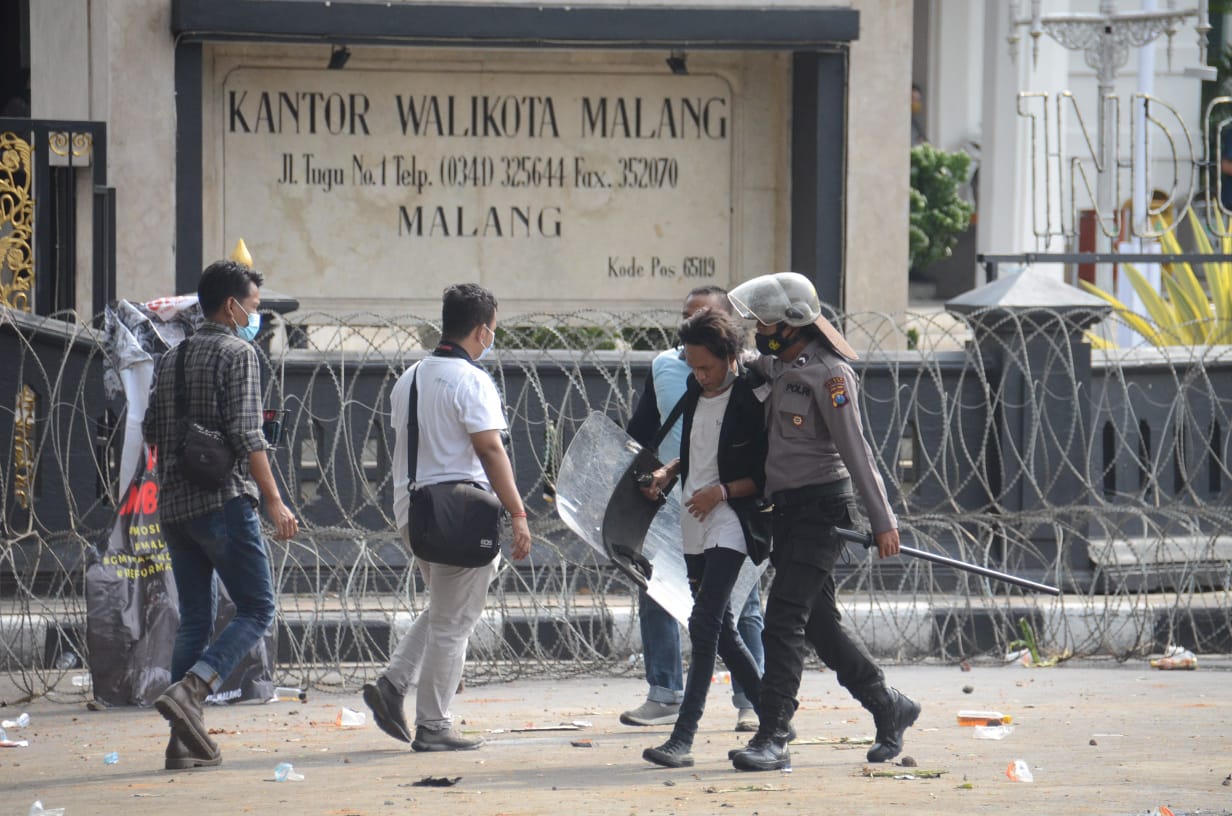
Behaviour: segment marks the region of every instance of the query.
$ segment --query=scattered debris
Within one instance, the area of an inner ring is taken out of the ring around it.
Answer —
[[[709,794],[722,794],[740,792],[786,792],[791,790],[790,787],[767,784],[751,784],[732,788],[720,788],[713,786],[703,787],[702,792]]]
[[[411,786],[420,787],[451,787],[456,785],[462,778],[461,776],[453,777],[435,777],[429,776],[412,783]]]
[[[1015,728],[1013,725],[997,725],[993,726],[975,726],[973,729],[973,735],[975,739],[993,740],[1000,740],[1012,734]]]
[[[1012,716],[1004,714],[1000,711],[988,710],[959,710],[956,715],[958,725],[967,727],[1008,725],[1012,723]]]
[[[1182,647],[1170,646],[1165,650],[1163,658],[1151,659],[1149,663],[1151,667],[1163,670],[1193,670],[1198,667],[1197,659],[1193,652]]]
[[[974,687],[970,685],[964,685],[962,688],[962,692],[965,694],[970,694],[974,692]]]
[[[892,770],[880,770],[864,765],[858,775],[873,778],[889,778],[934,779],[939,778],[948,771],[941,769],[917,769],[907,774]]]
[[[1033,775],[1027,762],[1022,759],[1016,759],[1008,765],[1005,774],[1012,781],[1028,783],[1033,782]]]
[[[899,763],[903,767],[918,767],[916,760],[910,756],[903,756]]]
[[[1091,746],[1097,746],[1098,744],[1097,740],[1093,738],[1091,738],[1088,744]]]
[[[1068,651],[1060,656],[1042,657],[1033,628],[1029,620],[1021,617],[1018,622],[1022,638],[1011,642],[1008,647],[1013,651],[1006,655],[1006,662],[1020,661],[1024,667],[1051,667],[1072,656]]]
[[[1232,772],[1223,780],[1222,785],[1225,786],[1232,786]]]
[[[836,738],[816,737],[812,738],[798,739],[791,742],[792,747],[808,745],[864,746],[871,746],[874,742],[874,738],[870,737],[850,737],[844,736]]]
[[[971,672],[971,664],[967,661],[963,660],[960,664],[960,670],[964,672]]]
[[[579,748],[589,748],[593,747],[593,742],[589,739],[577,739],[570,742],[571,746]]]
[[[561,731],[572,731],[581,730],[580,726],[570,723],[562,723],[557,725],[535,726],[527,726],[508,730],[513,733],[538,732]]]

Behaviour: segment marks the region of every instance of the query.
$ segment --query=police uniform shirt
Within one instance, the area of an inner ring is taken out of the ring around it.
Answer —
[[[858,404],[858,379],[847,361],[815,340],[808,344],[795,360],[785,363],[774,356],[762,356],[753,366],[772,383],[767,406],[768,455],[766,465],[766,495],[772,497],[775,492],[812,485],[826,484],[849,477],[863,500],[874,534],[898,528],[897,519],[889,505],[883,482],[864,434]]]

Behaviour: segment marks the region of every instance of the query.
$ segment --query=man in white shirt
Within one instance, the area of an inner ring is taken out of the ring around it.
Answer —
[[[476,284],[458,284],[443,292],[441,342],[430,356],[405,371],[391,390],[392,422],[396,437],[393,470],[396,522],[408,548],[409,487],[408,448],[409,394],[415,377],[419,433],[415,480],[418,485],[468,480],[494,492],[512,516],[512,557],[518,561],[529,555],[531,540],[525,511],[501,437],[507,426],[495,382],[475,361],[484,358],[494,347],[497,303],[492,293]],[[488,585],[498,572],[499,555],[491,564],[475,568],[416,560],[429,594],[429,604],[395,648],[386,671],[374,683],[364,685],[363,696],[381,730],[421,751],[469,750],[481,746],[483,739],[465,737],[453,727],[449,707],[462,675],[468,639],[484,609]],[[416,687],[416,729],[413,739],[403,713],[403,700],[411,687]]]

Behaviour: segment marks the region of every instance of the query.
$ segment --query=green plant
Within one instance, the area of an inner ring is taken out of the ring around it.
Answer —
[[[973,206],[958,195],[959,186],[967,180],[971,160],[969,155],[961,151],[950,153],[927,144],[922,144],[911,149],[909,240],[910,266],[914,269],[921,268],[950,254],[959,235],[970,226]]]
[[[1055,665],[1069,655],[1042,658],[1032,625],[1027,618],[1019,618],[1018,623],[1022,639],[1012,641],[1009,645],[1009,649],[1026,649],[1030,656],[1030,667],[1047,667]]]
[[[1121,267],[1145,307],[1146,315],[1136,313],[1113,295],[1085,281],[1079,281],[1084,289],[1109,303],[1117,316],[1154,346],[1232,344],[1232,262],[1211,262],[1201,263],[1210,291],[1209,299],[1191,265],[1187,263],[1161,264],[1161,293],[1130,263]],[[1215,254],[1211,243],[1195,212],[1190,208],[1188,216],[1198,249],[1202,254]],[[1161,249],[1168,254],[1178,254],[1183,251],[1173,232],[1167,231],[1161,235]],[[1111,348],[1117,345],[1088,332],[1087,336],[1094,348]],[[1222,237],[1221,254],[1232,254],[1232,237]],[[1222,218],[1216,212],[1217,232],[1224,233]]]

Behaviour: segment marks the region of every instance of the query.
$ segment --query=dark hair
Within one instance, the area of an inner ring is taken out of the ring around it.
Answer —
[[[745,331],[743,326],[735,320],[733,316],[725,312],[705,308],[680,324],[678,331],[681,342],[687,345],[696,345],[704,347],[719,359],[727,360],[739,356],[745,345]]]
[[[443,294],[441,329],[442,339],[456,341],[466,338],[477,326],[490,324],[496,315],[497,301],[491,292],[476,283],[454,284],[446,289]]]
[[[241,301],[249,296],[253,287],[260,287],[264,281],[263,275],[244,264],[230,260],[219,260],[208,266],[202,273],[197,290],[199,303],[203,314],[212,317],[231,297]]]
[[[711,296],[716,297],[720,304],[719,308],[728,314],[733,314],[733,308],[727,296],[728,292],[725,288],[715,285],[704,285],[692,289],[688,294],[686,300],[693,297],[707,297]]]

